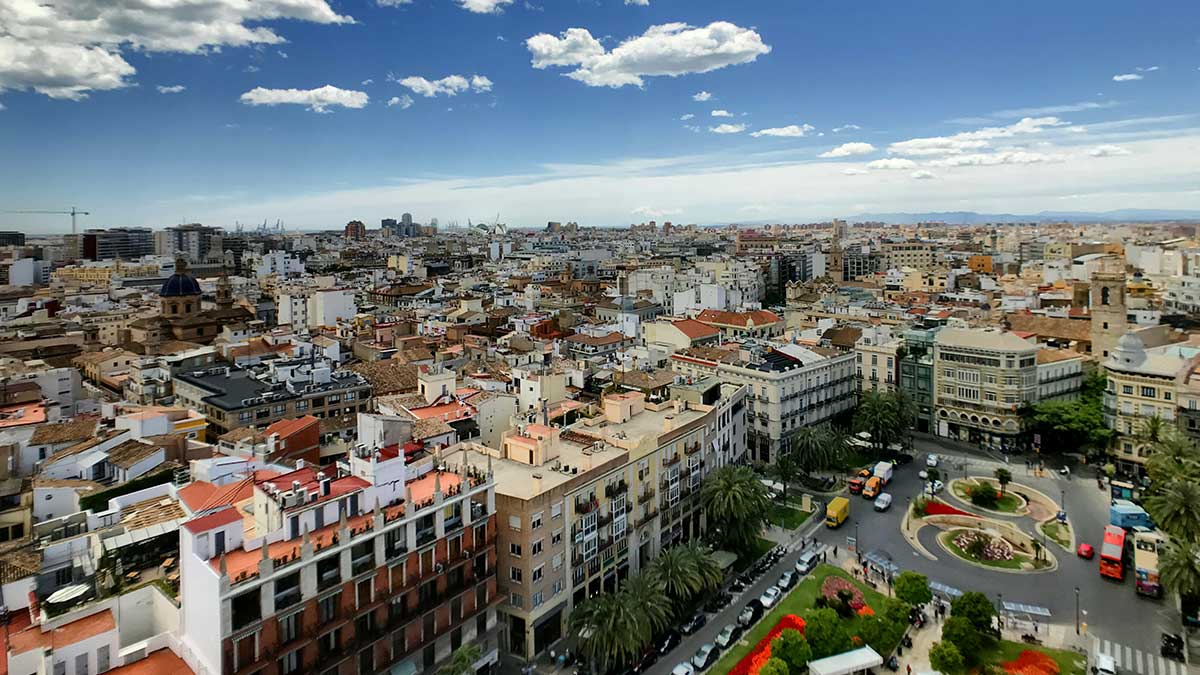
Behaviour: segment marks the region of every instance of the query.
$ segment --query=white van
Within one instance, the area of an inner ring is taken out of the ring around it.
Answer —
[[[1117,669],[1115,661],[1113,657],[1105,654],[1097,654],[1095,658],[1095,665],[1091,671],[1097,675],[1117,675]]]

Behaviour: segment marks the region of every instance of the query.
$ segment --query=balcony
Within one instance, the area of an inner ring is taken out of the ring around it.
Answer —
[[[599,504],[598,500],[594,496],[590,499],[579,497],[577,497],[575,501],[575,510],[577,514],[587,514],[598,508]]]
[[[427,528],[422,528],[417,530],[416,537],[416,546],[421,547],[434,542],[436,538],[436,527],[429,527]]]
[[[645,503],[654,499],[656,495],[656,491],[652,487],[648,487],[644,492],[637,497],[637,502],[640,504]]]
[[[679,462],[680,460],[680,456],[678,453],[674,453],[667,457],[663,457],[662,462],[662,467],[669,467]]]
[[[628,490],[627,482],[623,479],[618,480],[620,481],[606,485],[604,493],[607,498],[611,499],[622,494],[625,494]]]

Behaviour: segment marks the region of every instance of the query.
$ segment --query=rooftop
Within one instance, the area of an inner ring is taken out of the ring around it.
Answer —
[[[1037,346],[1018,337],[1009,332],[1001,332],[993,330],[951,328],[947,327],[938,332],[935,342],[938,346],[949,347],[959,347],[1018,352],[1035,352]]]

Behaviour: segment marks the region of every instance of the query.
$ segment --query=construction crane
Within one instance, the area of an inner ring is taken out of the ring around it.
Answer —
[[[77,210],[77,207],[71,207],[70,211],[38,210],[8,210],[0,211],[0,213],[25,214],[71,215],[72,234],[77,234],[77,224],[76,219],[78,215],[90,215],[90,212]]]

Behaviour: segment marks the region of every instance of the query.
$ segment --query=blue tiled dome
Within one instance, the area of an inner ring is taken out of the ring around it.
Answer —
[[[199,284],[193,277],[185,272],[177,272],[169,277],[160,290],[160,297],[173,297],[201,295],[201,290]]]

